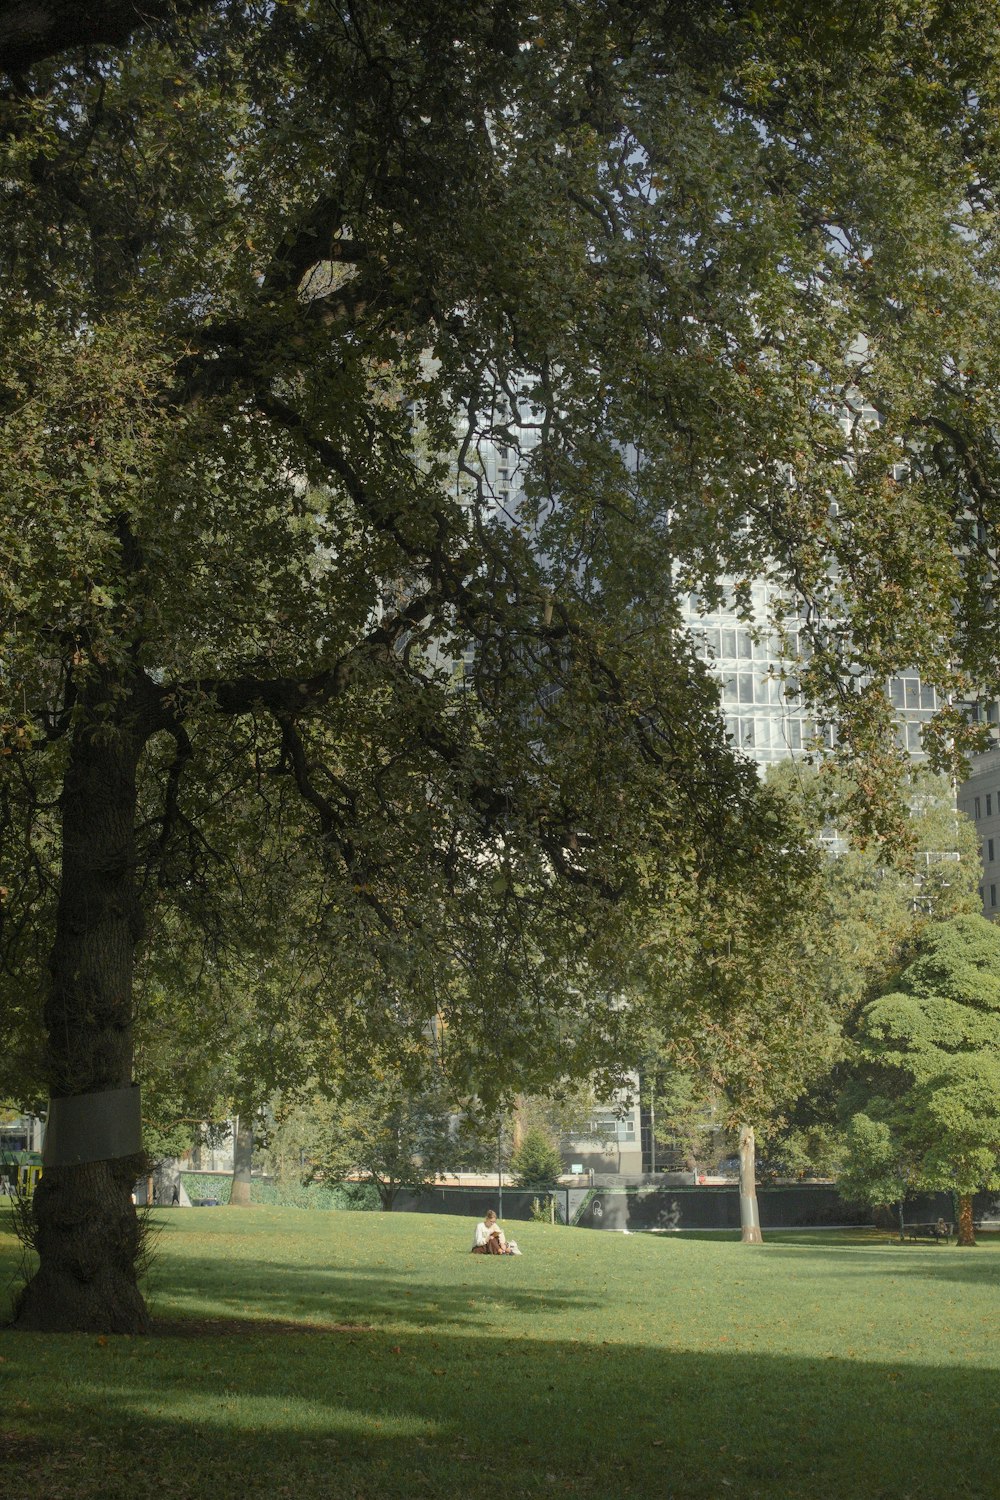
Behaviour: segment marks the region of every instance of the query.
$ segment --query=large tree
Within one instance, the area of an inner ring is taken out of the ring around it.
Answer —
[[[44,1082],[51,1096],[49,1164],[35,1205],[40,1268],[20,1305],[23,1326],[133,1330],[147,1325],[134,1277],[133,966],[155,967],[167,927],[221,972],[237,945],[296,926],[303,971],[326,977],[291,1030],[300,1044],[333,1008],[346,1051],[415,1031],[438,1013],[453,1079],[485,1102],[516,1072],[525,1088],[614,1061],[643,903],[668,911],[677,951],[691,953],[707,909],[717,938],[732,889],[760,927],[776,916],[798,857],[773,800],[723,740],[713,687],[681,633],[679,592],[766,570],[813,637],[802,686],[842,722],[843,750],[865,758],[865,807],[884,810],[895,757],[881,679],[912,665],[957,691],[956,660],[996,680],[975,529],[994,504],[993,67],[978,5],[938,3],[859,16],[854,5],[448,3],[221,3],[135,11],[106,2],[82,31],[50,0],[27,43],[2,27],[0,313],[4,962],[11,1028],[28,1067],[44,996]],[[526,484],[505,515],[485,449],[522,467]],[[957,715],[943,713],[937,744],[952,744]],[[475,674],[459,683],[450,663],[474,657]]]

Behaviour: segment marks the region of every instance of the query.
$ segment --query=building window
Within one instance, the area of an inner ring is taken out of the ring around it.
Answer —
[[[992,816],[992,794],[986,794],[986,816],[988,817]]]
[[[994,839],[988,839],[988,862],[993,862],[995,857],[994,854]]]
[[[996,907],[996,884],[990,884],[990,906],[994,908]]]
[[[976,797],[974,800],[975,815],[975,819],[978,820],[981,818],[981,807],[980,798]]]
[[[635,1142],[636,1138],[634,1110],[620,1117],[612,1110],[602,1109],[594,1112],[591,1118],[590,1129],[596,1138],[611,1138],[626,1144]]]

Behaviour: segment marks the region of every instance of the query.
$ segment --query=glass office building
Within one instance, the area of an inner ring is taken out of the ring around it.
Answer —
[[[727,589],[718,607],[708,610],[696,594],[684,600],[683,616],[700,656],[720,685],[722,712],[732,744],[761,767],[801,755],[821,753],[834,745],[834,729],[819,725],[798,691],[799,655],[808,649],[792,622],[779,635],[771,626],[772,605],[780,602],[773,585],[758,581],[751,586],[752,621],[738,615],[732,594]],[[934,688],[923,684],[915,673],[891,679],[886,690],[896,714],[898,743],[914,758],[922,757],[922,726],[931,718],[939,702]]]

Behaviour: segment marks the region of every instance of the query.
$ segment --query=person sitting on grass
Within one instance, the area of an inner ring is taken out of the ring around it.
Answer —
[[[483,1255],[521,1255],[515,1241],[507,1241],[494,1210],[489,1210],[483,1220],[476,1227],[472,1249],[472,1253]]]

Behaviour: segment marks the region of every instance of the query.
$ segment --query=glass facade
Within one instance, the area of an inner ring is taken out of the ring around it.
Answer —
[[[685,597],[683,615],[698,653],[720,685],[722,710],[730,740],[749,758],[763,766],[806,753],[819,753],[833,747],[836,731],[815,721],[799,692],[798,674],[808,649],[803,635],[791,622],[778,634],[770,623],[774,605],[788,602],[770,585],[758,581],[751,586],[752,621],[740,618],[728,589],[717,609],[707,609],[696,594]],[[902,748],[918,759],[922,754],[922,727],[938,706],[936,691],[913,674],[891,679],[886,689],[898,721],[897,738]]]

